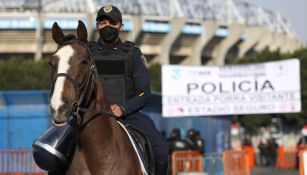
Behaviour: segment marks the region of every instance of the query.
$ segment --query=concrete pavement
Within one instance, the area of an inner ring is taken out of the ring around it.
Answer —
[[[263,167],[259,166],[254,168],[251,170],[251,175],[299,175],[298,170],[294,169],[281,169],[270,167]]]

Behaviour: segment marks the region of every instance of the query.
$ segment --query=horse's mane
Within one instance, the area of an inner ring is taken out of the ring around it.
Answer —
[[[77,40],[77,38],[75,34],[69,34],[65,36],[61,41],[61,43],[65,43],[72,40]]]

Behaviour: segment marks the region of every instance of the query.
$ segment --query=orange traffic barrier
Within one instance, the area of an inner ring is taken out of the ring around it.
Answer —
[[[223,152],[223,159],[224,171],[224,175],[250,175],[250,171],[247,154],[246,153],[245,151],[237,151],[229,150]]]
[[[299,153],[304,150],[307,150],[307,145],[305,144],[298,144],[297,147],[297,152]]]
[[[172,161],[172,175],[174,175],[180,172],[202,172],[203,170],[203,158],[202,154],[198,151],[176,151],[171,154]]]
[[[246,152],[248,157],[249,167],[251,168],[255,167],[255,159],[254,148],[251,146],[242,146],[242,149]]]
[[[29,175],[46,174],[46,172],[45,172],[38,167],[35,163],[33,159],[31,150],[0,150],[0,174],[21,175]]]
[[[299,175],[306,175],[305,172],[306,170],[304,168],[304,152],[306,154],[307,153],[307,149],[305,148],[306,149],[301,149],[299,152],[299,163],[298,161],[299,165]]]
[[[295,147],[286,147],[280,146],[278,149],[278,162],[277,166],[280,168],[284,168],[288,169],[289,168],[293,168],[293,170],[296,166],[296,162],[297,150]]]

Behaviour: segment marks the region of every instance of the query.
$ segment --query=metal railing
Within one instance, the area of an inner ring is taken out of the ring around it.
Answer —
[[[171,165],[172,175],[182,175],[186,174],[205,175],[250,175],[249,170],[248,163],[245,151],[224,151],[223,154],[210,154],[203,156],[200,152],[194,151],[177,151],[172,153],[172,163]],[[0,174],[23,175],[46,174],[46,172],[40,169],[35,163],[33,159],[31,150],[2,150],[0,153]]]
[[[23,174],[21,173],[30,174],[28,173],[35,174],[42,174],[46,173],[46,172],[40,169],[35,163],[32,156],[32,151],[30,150],[1,150],[0,153],[0,174],[8,173],[13,174],[11,173]]]
[[[223,159],[222,154],[210,154],[203,156],[200,152],[194,151],[175,151],[177,152],[173,152],[172,157],[171,174],[174,175],[194,174],[201,175],[223,175]]]

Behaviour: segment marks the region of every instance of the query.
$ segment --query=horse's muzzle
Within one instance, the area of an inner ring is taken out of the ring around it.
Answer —
[[[68,120],[68,114],[67,116],[65,115],[57,114],[59,115],[54,115],[53,118],[53,123],[56,125],[60,125],[67,122]]]
[[[55,124],[61,124],[67,122],[68,118],[71,114],[72,110],[72,105],[66,104],[62,105],[58,110],[55,110],[51,109],[51,111],[53,118]]]

